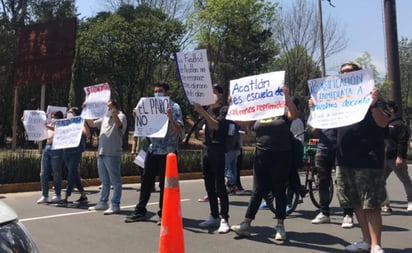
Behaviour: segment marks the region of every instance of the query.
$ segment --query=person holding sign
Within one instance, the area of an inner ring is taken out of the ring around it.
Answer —
[[[206,110],[199,104],[195,103],[194,108],[205,121],[205,138],[203,150],[203,169],[202,167],[205,186],[209,202],[210,212],[209,218],[205,221],[201,222],[199,226],[204,228],[211,227],[218,227],[218,233],[227,233],[230,229],[228,221],[229,215],[229,206],[228,193],[225,184],[225,166],[226,140],[229,128],[229,121],[225,119],[228,107],[223,105],[223,88],[215,83],[213,90],[217,101]],[[220,201],[220,212],[219,214],[218,198]]]
[[[384,251],[381,247],[381,237],[382,227],[381,206],[386,197],[384,171],[384,145],[385,129],[389,120],[389,116],[385,113],[386,103],[380,96],[379,89],[373,88],[371,95],[371,101],[365,116],[359,122],[337,128],[337,157],[336,184],[336,190],[340,205],[344,208],[353,208],[362,232],[362,239],[346,247],[346,251],[352,252],[369,251],[372,253],[383,253]],[[341,74],[355,71],[361,69],[360,65],[353,62],[343,63],[340,69]]]
[[[256,147],[253,170],[254,168],[253,190],[244,220],[238,225],[233,226],[230,228],[240,236],[250,236],[250,231],[251,223],[255,218],[255,216],[258,211],[263,197],[272,192],[276,202],[276,215],[277,221],[275,239],[281,241],[286,239],[286,234],[284,226],[284,221],[286,217],[286,208],[287,204],[286,189],[292,156],[292,145],[290,129],[290,123],[298,117],[298,111],[290,96],[288,87],[283,85],[280,96],[284,96],[285,101],[284,114],[282,115],[261,120],[250,122],[253,126],[256,136]]]
[[[86,120],[90,127],[96,127],[100,128],[99,142],[97,151],[98,155],[97,165],[99,175],[102,185],[100,200],[95,206],[89,207],[89,211],[98,210],[104,210],[104,214],[107,215],[115,214],[120,212],[120,203],[122,192],[121,169],[121,160],[123,141],[123,135],[125,134],[127,127],[127,122],[126,115],[121,111],[119,106],[116,101],[110,99],[107,103],[108,111],[105,117],[94,121],[90,120]],[[108,204],[109,197],[111,186],[113,186],[113,194],[110,206]]]
[[[78,146],[71,148],[67,148],[63,150],[63,155],[66,166],[68,170],[68,180],[65,198],[63,200],[64,204],[68,203],[68,198],[70,197],[75,184],[76,185],[81,196],[76,202],[79,203],[84,203],[88,201],[85,190],[84,190],[79,173],[78,172],[78,167],[82,158],[82,154],[85,149],[86,145],[86,139],[90,134],[90,130],[86,122],[83,126],[82,133],[83,133]],[[73,107],[68,110],[67,117],[68,119],[73,117],[80,116],[80,112],[77,107]]]
[[[48,196],[49,190],[49,178],[52,171],[55,196],[49,201],[53,203],[57,203],[61,201],[62,175],[63,164],[62,153],[61,149],[52,150],[52,146],[54,135],[54,127],[56,120],[64,118],[62,111],[58,111],[51,114],[51,119],[50,124],[46,124],[48,131],[48,135],[45,148],[44,148],[41,161],[41,168],[40,177],[42,192],[42,196],[37,202],[38,204],[47,203],[49,202]]]
[[[177,153],[179,141],[183,137],[184,129],[183,116],[179,105],[170,99],[166,111],[168,119],[168,126],[166,134],[163,138],[157,137],[150,137],[150,144],[146,156],[143,173],[141,180],[141,187],[139,200],[135,208],[135,213],[125,218],[126,223],[141,221],[146,219],[147,208],[146,207],[151,195],[151,193],[155,183],[156,176],[159,176],[159,185],[160,191],[159,210],[157,213],[159,217],[157,224],[161,225],[162,210],[166,163],[167,154],[172,153]],[[154,97],[166,97],[170,95],[170,86],[165,83],[154,83]],[[138,110],[135,110],[136,114],[138,115]]]

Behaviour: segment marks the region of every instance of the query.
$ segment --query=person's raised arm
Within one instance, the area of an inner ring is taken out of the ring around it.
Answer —
[[[217,120],[212,117],[200,104],[195,103],[194,105],[194,109],[205,119],[209,127],[210,127],[215,130],[216,130],[219,128],[219,124]]]
[[[173,113],[173,109],[169,107],[166,112],[167,112],[167,114],[169,121],[171,124],[173,131],[178,134],[180,138],[183,138],[183,130],[181,124],[179,124],[179,122],[174,119]]]
[[[287,117],[289,121],[292,121],[297,118],[299,114],[298,110],[296,106],[293,102],[290,96],[289,90],[287,86],[285,84],[282,88],[283,91],[285,96],[285,102],[288,109],[287,112]]]
[[[372,116],[375,122],[379,127],[384,128],[386,127],[389,122],[389,116],[382,108],[377,105],[379,96],[380,98],[380,93],[378,88],[375,87],[372,91],[372,102],[370,106],[372,112]]]

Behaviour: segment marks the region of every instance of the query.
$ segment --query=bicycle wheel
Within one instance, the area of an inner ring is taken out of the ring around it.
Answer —
[[[299,202],[299,199],[300,197],[298,193],[294,192],[290,189],[288,188],[286,191],[287,200],[286,213],[287,216],[294,212]],[[264,198],[265,202],[267,203],[268,207],[272,212],[274,214],[276,214],[276,205],[275,200],[272,194],[272,192],[265,197]]]
[[[320,202],[319,191],[319,177],[316,171],[317,170],[312,170],[310,179],[309,184],[309,195],[312,202],[317,208],[321,208]],[[333,198],[334,190],[334,183],[332,178],[330,179],[329,190],[329,198],[327,204],[329,206]]]

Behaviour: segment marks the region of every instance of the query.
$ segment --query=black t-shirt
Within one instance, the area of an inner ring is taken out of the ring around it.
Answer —
[[[285,116],[280,116],[262,120],[255,121],[254,128],[256,135],[256,148],[261,150],[274,152],[281,151],[287,151],[291,149],[291,143],[290,136],[289,123]]]
[[[338,144],[337,161],[339,166],[355,168],[383,168],[384,158],[384,137],[385,129],[377,126],[372,116],[372,111],[370,108],[363,120],[355,124],[343,127],[337,128],[337,140]],[[385,108],[385,101],[378,100],[378,106],[383,109]]]
[[[329,129],[320,129],[319,138],[319,142],[317,146],[317,148],[324,149],[332,150],[336,149],[337,143],[337,132],[336,128],[333,128]]]
[[[211,129],[206,123],[205,130],[205,144],[207,145],[212,143],[216,144],[221,143],[223,146],[225,143],[225,139],[227,135],[229,121],[225,119],[228,109],[227,105],[207,110],[209,114],[213,116],[213,118],[217,120],[218,122],[218,128],[217,130]]]

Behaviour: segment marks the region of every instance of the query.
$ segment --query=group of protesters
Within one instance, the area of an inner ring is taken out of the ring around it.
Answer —
[[[369,251],[373,253],[385,252],[381,247],[381,237],[382,227],[381,208],[384,203],[386,208],[390,208],[385,187],[385,180],[393,169],[403,183],[408,196],[408,211],[412,211],[412,184],[406,169],[406,148],[409,132],[399,121],[390,125],[395,119],[399,120],[396,103],[385,103],[378,89],[374,88],[371,93],[371,101],[365,117],[357,123],[333,129],[335,157],[324,157],[327,155],[321,147],[316,159],[318,166],[324,166],[327,158],[330,165],[336,164],[336,190],[341,207],[355,213],[362,235],[361,240],[345,247],[348,252]],[[216,85],[212,88],[215,95],[215,102],[207,107],[193,102],[194,109],[202,119],[204,124],[204,141],[202,162],[204,182],[209,206],[209,217],[198,225],[203,228],[216,226],[218,233],[226,233],[231,230],[242,236],[249,236],[252,222],[255,218],[263,197],[271,193],[275,199],[276,211],[275,240],[283,241],[287,239],[285,225],[287,200],[286,191],[293,159],[291,134],[290,130],[291,122],[297,118],[299,113],[286,85],[281,88],[285,103],[284,114],[264,119],[245,122],[232,122],[254,130],[256,137],[256,144],[253,167],[253,189],[243,222],[237,225],[229,226],[229,199],[225,176],[225,166],[226,141],[230,128],[231,121],[226,118],[229,109],[222,98],[223,86]],[[122,141],[127,127],[126,117],[115,100],[108,100],[108,112],[105,117],[95,120],[84,120],[84,136],[88,135],[90,126],[100,128],[97,166],[102,185],[100,198],[96,205],[90,206],[88,210],[102,210],[105,215],[119,214],[122,188],[120,165],[123,145]],[[157,176],[159,176],[160,199],[157,224],[161,225],[166,156],[170,153],[178,153],[178,145],[184,135],[184,123],[181,109],[177,103],[169,99],[166,114],[169,122],[165,137],[150,137],[142,174],[140,195],[133,214],[125,218],[126,223],[146,220],[147,206]],[[83,140],[77,148],[58,150],[51,150],[53,138],[54,120],[63,118],[62,112],[56,112],[52,117],[46,147],[43,152],[41,169],[42,195],[37,203],[48,203],[48,180],[50,171],[53,171],[55,196],[49,201],[57,203],[67,201],[75,184],[81,194],[79,202],[88,201],[77,171],[84,145]],[[69,181],[65,198],[61,199],[61,167],[64,162],[69,170]],[[170,95],[170,86],[165,83],[156,83],[153,88],[154,97],[165,97]],[[322,206],[319,214],[312,223],[329,223],[329,206]],[[340,67],[340,74],[361,70],[361,66],[354,62],[347,62]],[[77,108],[71,108],[68,113],[79,115]],[[325,171],[323,182],[331,176],[330,171]],[[324,194],[328,186],[322,185],[320,194]],[[112,186],[114,194],[109,202],[109,195]],[[309,101],[309,105],[313,111],[314,101]],[[133,110],[134,116],[140,112]]]

